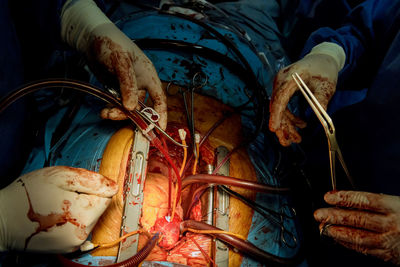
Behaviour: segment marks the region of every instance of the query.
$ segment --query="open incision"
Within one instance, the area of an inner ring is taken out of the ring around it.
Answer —
[[[206,183],[193,183],[182,188],[179,199],[177,199],[178,191],[176,174],[161,152],[155,146],[150,146],[147,174],[144,180],[144,196],[142,214],[139,222],[142,231],[139,235],[139,249],[145,245],[151,234],[157,232],[161,233],[161,238],[146,260],[168,261],[193,266],[202,266],[212,263],[212,241],[210,235],[189,227],[183,230],[180,222],[187,220],[205,221],[207,216],[207,194],[210,192]],[[182,99],[182,95],[178,94],[168,98],[168,122],[167,133],[177,141],[182,142],[179,136],[179,129],[186,130],[187,156],[184,160],[184,149],[167,140],[165,142],[168,154],[177,168],[183,172],[181,178],[184,185],[186,177],[195,174],[203,174],[209,172],[210,165],[216,167],[216,149],[222,145],[230,151],[239,146],[243,140],[242,136],[240,116],[232,113],[230,108],[211,98],[199,95],[195,96],[194,108],[196,133],[203,139],[207,132],[219,121],[224,120],[205,140],[199,147],[197,161],[193,154],[192,143]],[[100,219],[93,231],[92,242],[99,244],[111,242],[119,238],[124,201],[123,186],[134,135],[133,128],[125,127],[116,132],[109,142],[103,156],[100,172],[119,183],[120,191],[113,199],[108,209]],[[251,225],[253,210],[235,198],[229,198],[229,232],[246,239]],[[247,180],[256,181],[256,174],[244,148],[232,154],[229,160],[229,176]],[[92,256],[115,256],[118,252],[118,244],[112,247],[100,248],[92,252]],[[241,255],[229,250],[229,266],[239,266],[241,262]],[[255,191],[236,187],[230,188],[251,199],[255,200]],[[201,194],[200,201],[196,200]]]

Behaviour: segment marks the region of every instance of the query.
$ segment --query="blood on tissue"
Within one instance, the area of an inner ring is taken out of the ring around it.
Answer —
[[[173,249],[167,257],[167,261],[175,262],[192,266],[207,266],[208,263],[204,256],[197,246],[193,241],[193,238],[197,243],[204,251],[208,251],[210,247],[211,243],[211,238],[205,235],[201,235],[192,233],[187,233],[188,238],[186,238],[185,242],[179,246]]]
[[[153,232],[160,232],[162,237],[158,244],[161,248],[168,249],[166,250],[173,248],[178,241],[180,236],[180,224],[182,220],[175,212],[175,215],[172,222],[169,221],[171,217],[168,217],[164,216],[157,219],[154,225],[151,230]]]
[[[193,207],[191,211],[190,218],[194,220],[201,221],[202,217],[201,208],[202,206],[200,201],[198,201],[198,203]]]
[[[197,266],[204,266],[208,263],[194,242],[184,238],[180,239],[180,231],[179,227],[182,220],[179,215],[175,214],[173,221],[171,222],[164,216],[157,218],[150,232],[161,232],[161,238],[157,246],[160,250],[158,252],[157,257],[153,255],[154,259],[164,260]],[[163,166],[169,166],[155,146],[150,146],[149,155],[149,167],[147,171],[157,173],[161,173],[168,178],[168,168],[162,171]],[[212,148],[206,140],[200,148],[201,160],[200,164],[203,166],[207,164],[213,164],[215,155]],[[183,159],[183,148],[176,146],[171,142],[167,142],[169,155],[177,165],[180,165]],[[186,233],[196,238],[199,242],[201,247],[208,252],[212,239],[204,235]],[[166,132],[177,141],[181,142],[178,133],[178,129],[185,128],[180,124],[169,124]],[[192,209],[190,215],[192,219],[200,221],[202,219],[201,210],[201,202],[199,201]],[[191,172],[190,165],[187,171]]]
[[[214,159],[215,155],[211,147],[207,141],[207,139],[199,149],[199,152],[201,156],[202,160],[206,165],[208,164],[212,164],[214,163]]]

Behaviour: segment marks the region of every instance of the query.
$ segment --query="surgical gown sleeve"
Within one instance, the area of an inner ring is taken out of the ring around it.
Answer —
[[[346,55],[346,62],[345,66],[340,74],[341,76],[339,80],[344,81],[349,78],[349,74],[356,80],[351,89],[363,89],[369,83],[368,78],[374,76],[369,74],[375,73],[379,67],[400,26],[399,18],[400,10],[400,1],[396,0],[367,0],[353,9],[347,17],[343,26],[335,30],[331,28],[321,28],[313,33],[307,41],[302,54],[304,55],[310,51],[316,45],[325,41],[337,43],[344,48]]]

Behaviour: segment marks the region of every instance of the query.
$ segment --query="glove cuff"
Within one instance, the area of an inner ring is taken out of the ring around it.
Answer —
[[[64,41],[76,49],[81,52],[85,52],[88,50],[91,39],[92,31],[98,26],[104,24],[112,24],[111,20],[99,9],[93,0],[69,0],[63,5],[61,16],[61,36]]]
[[[320,44],[319,44],[312,48],[312,50],[306,55],[318,54],[322,54],[330,56],[334,59],[337,64],[338,68],[338,72],[344,67],[345,59],[346,61],[346,56],[344,51],[342,47],[335,43],[329,42],[324,42]]]

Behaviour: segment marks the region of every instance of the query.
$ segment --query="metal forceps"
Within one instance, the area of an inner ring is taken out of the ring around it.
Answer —
[[[185,110],[187,117],[187,123],[192,139],[192,143],[193,153],[197,158],[197,154],[195,140],[195,129],[194,106],[194,91],[200,89],[206,85],[208,81],[207,75],[202,72],[196,72],[192,78],[191,85],[186,89],[179,87],[178,93],[182,94],[184,105]],[[167,91],[171,96],[176,94],[169,91],[171,83],[169,83],[167,87]],[[187,94],[189,94],[189,102],[187,98]]]
[[[186,113],[188,114],[188,124],[192,138],[192,142],[193,152],[196,158],[198,157],[198,154],[196,150],[195,135],[195,128],[194,107],[194,91],[200,89],[206,85],[208,80],[206,75],[202,72],[196,72],[193,77],[192,80],[192,85],[189,91],[190,95],[190,116],[189,114],[185,96],[184,94],[183,96],[185,104]]]
[[[322,107],[318,101],[310,90],[298,74],[298,73],[292,74],[292,76],[300,90],[320,121],[325,131],[328,141],[329,151],[330,167],[332,187],[336,191],[336,182],[335,159],[337,155],[341,164],[352,187],[354,187],[354,183],[346,165],[340,149],[336,139],[336,133],[334,125],[330,117]]]

